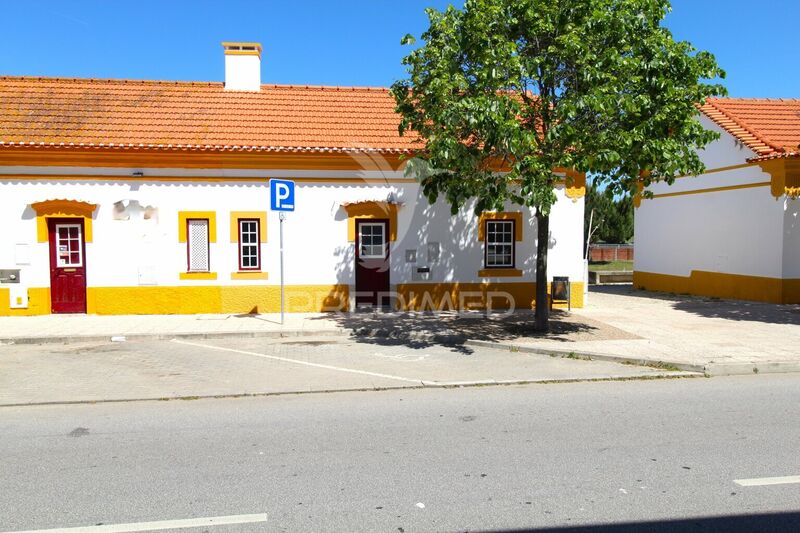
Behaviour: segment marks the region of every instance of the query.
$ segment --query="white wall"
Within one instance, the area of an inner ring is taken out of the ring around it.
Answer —
[[[780,278],[786,269],[784,254],[784,219],[791,216],[784,213],[784,202],[776,200],[770,193],[770,176],[755,165],[736,169],[677,179],[672,186],[662,183],[652,185],[649,190],[658,195],[754,184],[754,187],[643,199],[640,207],[635,210],[635,256],[634,267],[636,271],[688,276],[695,270]],[[701,121],[708,128],[721,132],[721,137],[700,154],[708,170],[743,164],[755,154],[707,119],[702,117]]]
[[[720,138],[710,143],[703,149],[698,152],[698,154],[705,165],[707,169],[712,169],[736,165],[746,163],[747,159],[757,156],[757,154],[748,148],[742,143],[719,126],[713,121],[704,115],[700,115],[698,120],[705,129],[720,133]]]
[[[142,283],[170,286],[181,285],[238,285],[279,283],[279,223],[277,213],[268,212],[267,228],[268,242],[262,245],[262,268],[269,273],[269,281],[231,280],[230,274],[237,271],[237,245],[230,242],[230,211],[268,211],[269,195],[267,181],[192,182],[188,181],[134,181],[121,176],[120,181],[0,179],[0,268],[16,268],[15,244],[29,244],[30,264],[20,266],[25,287],[49,287],[48,243],[37,243],[35,214],[29,204],[50,199],[70,199],[98,204],[93,225],[93,243],[87,243],[87,282],[90,287],[136,286]],[[403,204],[398,211],[398,238],[391,250],[391,284],[414,282],[416,266],[431,266],[430,282],[476,282],[483,262],[483,246],[477,239],[477,219],[468,205],[454,218],[444,201],[429,206],[416,183],[353,184],[336,182],[334,177],[329,183],[298,182],[295,212],[289,213],[285,225],[285,280],[287,284],[354,284],[354,244],[347,241],[347,216],[341,204],[363,200],[385,200],[391,192]],[[564,196],[562,187],[551,220],[552,242],[549,273],[582,280],[581,254],[583,225],[583,198],[576,202]],[[210,245],[211,270],[218,273],[217,281],[179,280],[179,274],[186,271],[186,245],[178,242],[178,211],[216,211],[217,242]],[[524,279],[534,280],[536,226],[529,210],[524,211],[523,241],[517,244],[517,268],[522,268]],[[114,220],[114,202],[132,200],[158,208],[158,219],[148,221],[133,215],[130,220]],[[427,264],[427,242],[440,242],[440,262]],[[405,262],[406,249],[417,249],[418,261],[413,265]],[[140,273],[153,272],[152,279],[140,280]],[[154,169],[145,169],[145,175],[164,174]],[[505,278],[501,281],[523,281],[519,278]]]
[[[789,279],[800,279],[800,199],[783,199],[783,207],[784,237],[783,248],[783,277]]]

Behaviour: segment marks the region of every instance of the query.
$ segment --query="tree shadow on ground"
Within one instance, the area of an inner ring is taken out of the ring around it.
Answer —
[[[554,340],[568,342],[573,334],[590,333],[598,328],[579,317],[566,312],[556,310],[551,313],[550,332],[542,333],[534,331],[534,313],[530,311],[516,311],[512,313],[459,312],[455,311],[433,312],[384,312],[376,311],[335,314],[310,320],[334,320],[339,327],[347,329],[356,342],[380,345],[403,346],[414,349],[421,349],[437,345],[447,347],[459,353],[473,353],[465,343],[468,339],[497,342],[521,339]]]
[[[670,301],[673,309],[689,313],[706,318],[718,318],[727,320],[759,322],[770,324],[800,325],[800,305],[792,304],[786,305],[737,300],[729,300],[710,297],[658,292],[635,289],[630,285],[611,285],[607,286],[592,286],[589,292],[655,300]]]

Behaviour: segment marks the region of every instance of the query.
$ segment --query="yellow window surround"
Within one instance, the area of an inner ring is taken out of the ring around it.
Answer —
[[[73,200],[55,199],[40,202],[32,203],[31,208],[36,212],[37,236],[37,241],[41,243],[49,241],[48,218],[82,218],[84,222],[84,242],[91,243],[93,239],[92,217],[97,205],[85,202]]]
[[[397,241],[397,211],[398,205],[393,203],[370,201],[365,201],[344,205],[343,207],[348,216],[348,241],[353,243],[356,239],[356,219],[389,219],[389,224],[388,232],[389,241]]]
[[[521,277],[523,272],[519,269],[511,268],[488,268],[479,270],[478,276],[483,278],[490,277]]]
[[[522,212],[485,212],[480,215],[478,233],[478,239],[481,243],[485,240],[485,223],[489,220],[513,220],[515,229],[515,241],[519,242],[523,240],[522,216]]]
[[[217,280],[217,272],[181,272],[178,279],[185,280]]]
[[[268,280],[268,272],[252,271],[239,271],[237,272],[232,272],[230,276],[232,280]]]
[[[209,243],[216,243],[216,211],[179,211],[178,216],[178,239],[180,243],[187,243],[187,221],[191,219],[207,219],[209,227]]]
[[[259,229],[260,233],[259,238],[261,243],[267,243],[267,213],[264,211],[235,211],[230,213],[230,243],[238,243],[239,239],[239,219],[255,219],[259,220]]]

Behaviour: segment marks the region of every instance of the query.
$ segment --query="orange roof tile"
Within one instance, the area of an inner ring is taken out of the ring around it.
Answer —
[[[394,99],[385,88],[262,85],[260,92],[225,91],[222,83],[23,77],[0,77],[0,146],[105,146],[139,148],[171,148],[217,150],[314,151],[358,151],[409,152],[417,146],[415,135],[398,135],[399,116],[394,111]]]
[[[710,98],[700,109],[708,117],[756,153],[755,159],[766,159],[780,157],[800,157],[800,99],[756,99],[734,98]]]

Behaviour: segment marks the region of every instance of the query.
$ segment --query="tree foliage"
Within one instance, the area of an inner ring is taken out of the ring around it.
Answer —
[[[616,197],[607,189],[599,190],[596,180],[591,180],[587,185],[585,200],[584,235],[588,240],[590,231],[589,224],[591,220],[592,227],[591,242],[620,243],[630,242],[634,235],[634,207],[632,197],[629,193]]]
[[[661,22],[671,7],[667,0],[467,0],[463,9],[427,10],[430,26],[422,36],[423,44],[403,59],[409,76],[392,86],[401,118],[400,133],[413,130],[423,139],[414,169],[419,172],[421,185],[429,200],[443,195],[455,211],[470,199],[476,199],[476,212],[500,209],[508,202],[537,209],[537,302],[545,299],[547,237],[549,211],[557,199],[553,188],[563,177],[554,170],[570,168],[597,174],[613,194],[635,190],[638,181],[671,180],[677,175],[700,174],[704,168],[694,150],[716,138],[695,120],[696,106],[707,97],[724,93],[722,86],[702,82],[724,76],[710,53],[697,51],[688,43],[675,41]],[[413,45],[415,39],[409,35],[402,42]],[[546,306],[537,306],[537,326],[541,307],[546,314]]]

